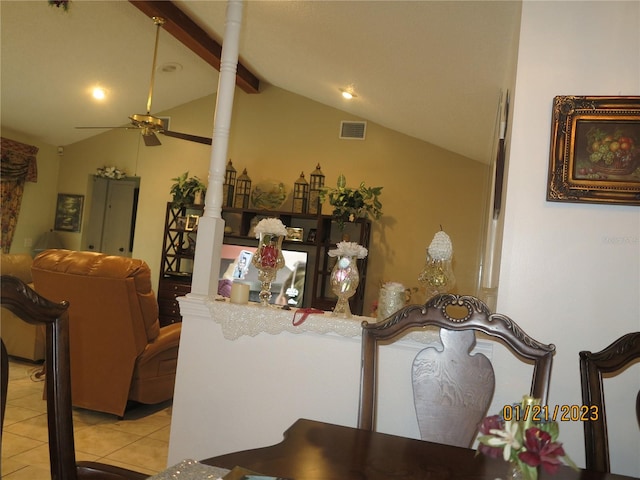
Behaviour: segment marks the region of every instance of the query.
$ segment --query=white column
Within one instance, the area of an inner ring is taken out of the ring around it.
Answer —
[[[225,224],[221,215],[222,195],[234,96],[238,57],[239,39],[243,5],[243,0],[229,0],[227,6],[225,29],[221,58],[221,65],[218,85],[214,118],[213,142],[208,179],[208,188],[205,200],[205,209],[198,226],[198,232],[190,297],[205,297],[215,295],[217,291],[221,250]]]

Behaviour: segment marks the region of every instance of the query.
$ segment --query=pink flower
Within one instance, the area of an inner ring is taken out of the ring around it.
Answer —
[[[553,442],[550,434],[535,427],[526,430],[524,444],[526,451],[519,453],[518,458],[528,465],[535,467],[541,465],[546,472],[552,474],[557,471],[562,462],[559,457],[564,457],[565,453],[561,443]]]
[[[492,435],[490,430],[502,430],[504,427],[504,422],[501,417],[497,415],[489,416],[484,418],[479,428],[479,432],[483,435]],[[478,446],[478,451],[487,456],[494,458],[501,458],[503,455],[503,449],[500,447],[492,447],[488,445],[480,443]]]

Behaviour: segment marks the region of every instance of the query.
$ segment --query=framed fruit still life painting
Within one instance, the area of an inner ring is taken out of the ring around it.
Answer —
[[[551,144],[547,197],[547,201],[601,203],[631,205],[640,205],[640,97],[574,96],[556,96],[553,102]]]

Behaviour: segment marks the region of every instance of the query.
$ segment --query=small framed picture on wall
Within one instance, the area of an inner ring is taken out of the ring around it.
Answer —
[[[58,194],[56,208],[54,227],[55,230],[69,232],[80,232],[82,219],[84,199],[84,195],[66,194]]]

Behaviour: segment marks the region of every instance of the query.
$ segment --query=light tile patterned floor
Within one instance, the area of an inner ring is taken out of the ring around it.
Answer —
[[[167,460],[171,412],[171,401],[155,406],[140,405],[126,411],[123,421],[112,415],[80,409],[74,409],[74,426],[77,460],[93,460],[124,467],[151,475],[167,469]],[[33,381],[33,372],[40,368],[32,363],[10,359],[9,388],[2,441],[1,464],[2,478],[8,480],[50,480],[46,411],[46,403],[43,399],[43,381]]]

